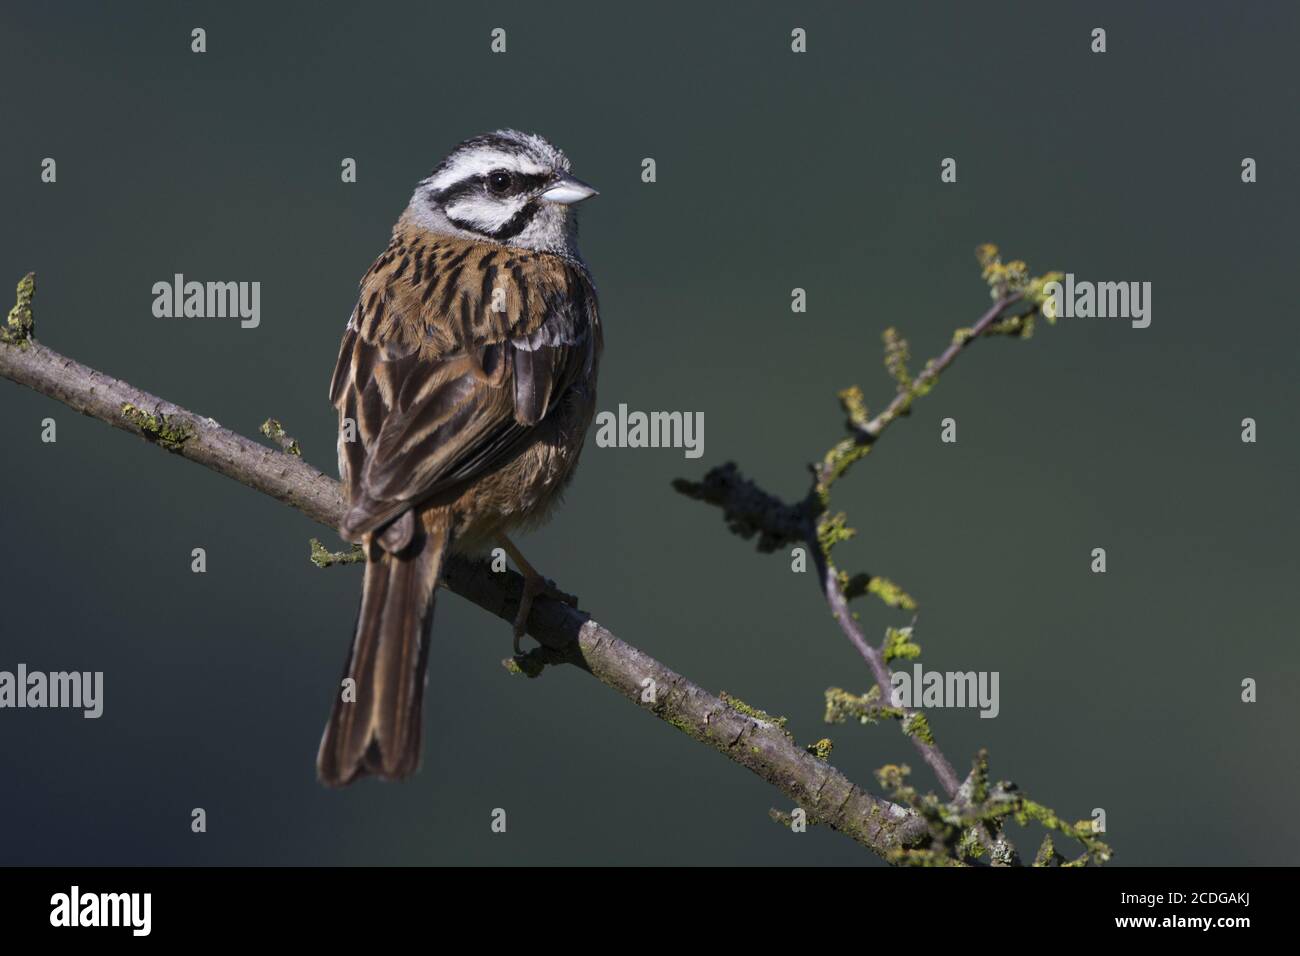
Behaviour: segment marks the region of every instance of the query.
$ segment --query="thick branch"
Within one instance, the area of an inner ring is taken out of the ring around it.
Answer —
[[[550,659],[574,664],[635,703],[695,739],[704,742],[772,784],[815,820],[847,834],[883,856],[891,847],[913,843],[927,832],[923,821],[901,806],[869,795],[833,767],[802,749],[782,728],[741,711],[619,639],[586,614],[557,602],[539,599],[528,621],[528,632],[550,651]],[[13,344],[0,344],[0,374],[113,426],[135,434],[290,505],[321,524],[336,528],[343,510],[340,485],[297,457],[267,448],[202,417],[60,355],[29,338]],[[493,573],[484,565],[453,556],[445,570],[443,585],[506,621],[513,620],[522,590],[522,579],[513,572]]]

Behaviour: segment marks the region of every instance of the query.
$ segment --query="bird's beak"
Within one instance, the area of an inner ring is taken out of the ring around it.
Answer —
[[[558,177],[546,191],[541,194],[540,198],[545,201],[566,205],[573,204],[598,194],[597,190],[585,183],[566,174]]]

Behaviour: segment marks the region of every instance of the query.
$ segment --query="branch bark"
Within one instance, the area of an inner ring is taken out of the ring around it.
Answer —
[[[773,785],[816,821],[847,835],[884,857],[894,848],[918,843],[927,833],[925,822],[904,806],[872,796],[833,767],[800,747],[782,727],[733,706],[617,637],[584,612],[544,598],[534,604],[527,631],[543,646],[529,656],[532,664],[568,663],[580,668],[640,707],[696,740],[705,743]],[[48,349],[30,337],[30,309],[25,330],[0,341],[0,375],[54,399],[79,412],[136,435],[287,504],[322,525],[335,529],[344,511],[340,484],[299,458],[261,445],[203,417]],[[443,586],[507,622],[513,620],[522,591],[522,578],[513,572],[493,573],[486,565],[453,555],[444,572]]]

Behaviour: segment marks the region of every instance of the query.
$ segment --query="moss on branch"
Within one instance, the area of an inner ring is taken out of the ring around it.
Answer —
[[[365,553],[363,549],[356,545],[345,551],[329,551],[319,539],[313,538],[310,541],[310,561],[319,568],[326,568],[336,565],[343,565],[357,563],[363,563],[365,559]]]
[[[302,453],[300,444],[286,433],[281,423],[277,419],[269,418],[260,426],[260,433],[276,442],[284,452],[301,458]]]
[[[196,433],[194,427],[188,422],[178,416],[169,416],[159,412],[148,412],[131,403],[124,403],[121,407],[122,417],[142,433],[145,438],[171,451],[179,451]]]
[[[17,284],[15,304],[8,313],[5,324],[0,327],[0,342],[23,349],[28,348],[34,333],[34,318],[32,308],[35,286],[35,273],[29,272]]]

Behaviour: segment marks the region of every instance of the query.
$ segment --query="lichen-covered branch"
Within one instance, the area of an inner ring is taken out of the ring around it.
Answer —
[[[849,608],[849,603],[842,591],[838,575],[832,566],[824,560],[819,552],[817,556],[823,590],[836,622],[867,663],[883,699],[887,701],[892,697],[891,671],[881,650],[871,645],[863,635]],[[949,798],[955,798],[962,781],[929,732],[924,716],[904,707],[898,707],[904,729],[923,759],[930,767]]]
[[[714,695],[625,642],[583,612],[558,602],[539,598],[528,620],[528,631],[542,646],[517,668],[525,671],[532,660],[571,664],[587,672],[640,707],[694,739],[708,745],[773,785],[809,815],[886,857],[927,837],[927,825],[913,810],[869,794],[815,754],[798,745],[783,726],[733,698]],[[32,336],[31,300],[34,280],[28,275],[19,286],[19,302],[6,324],[0,351],[0,375],[264,493],[291,506],[323,525],[335,528],[344,512],[340,485],[293,454],[265,447],[194,413],[81,364],[39,344]],[[452,556],[445,567],[443,586],[506,621],[513,621],[522,591],[522,578],[512,571],[492,572],[487,565]],[[346,563],[349,552],[329,553],[318,541],[312,555],[320,564]]]
[[[915,609],[914,600],[888,579],[864,575],[846,576],[835,567],[829,556],[834,544],[852,534],[838,515],[827,519],[815,494],[796,504],[789,504],[766,492],[744,476],[733,462],[711,469],[699,483],[678,478],[673,484],[681,494],[722,508],[729,529],[743,538],[759,537],[758,550],[768,552],[798,544],[805,545],[813,557],[819,583],[832,614],[840,628],[866,662],[881,693],[888,699],[891,693],[890,672],[882,653],[865,638],[848,604],[853,595],[874,594],[890,606]],[[949,797],[954,797],[961,782],[949,761],[925,731],[924,718],[907,708],[899,708],[902,725],[923,759],[932,769]]]
[[[347,550],[330,552],[317,538],[311,538],[309,542],[311,563],[322,569],[337,565],[344,564],[363,563],[366,559],[365,551],[359,545],[353,545]]]
[[[286,433],[281,423],[273,418],[268,418],[259,429],[262,434],[276,442],[284,452],[301,458],[301,448],[298,442]]]
[[[924,714],[894,703],[890,662],[894,657],[914,657],[921,652],[909,628],[889,628],[880,647],[872,644],[864,635],[849,602],[870,594],[892,608],[915,612],[916,601],[889,578],[840,571],[832,557],[835,547],[855,535],[846,515],[830,510],[832,487],[869,452],[889,425],[910,413],[914,402],[928,393],[961,352],[978,338],[995,335],[1029,338],[1039,316],[1054,322],[1054,311],[1048,309],[1047,286],[1062,277],[1056,272],[1033,278],[1022,261],[1003,262],[995,246],[984,245],[976,253],[993,302],[971,327],[958,329],[946,349],[914,376],[909,368],[910,346],[894,327],[883,331],[884,365],[895,385],[895,393],[882,412],[871,417],[862,390],[855,386],[839,392],[847,434],[810,467],[812,484],[804,500],[791,504],[763,490],[731,463],[713,468],[700,481],[676,480],[673,486],[683,495],[720,507],[729,530],[746,539],[759,536],[758,549],[766,553],[801,543],[811,552],[817,572],[816,579],[836,624],[868,665],[875,687],[858,699],[835,687],[827,692],[827,721],[840,723],[849,713],[868,723],[883,717],[896,719],[938,781],[947,799],[921,798],[904,781],[907,769],[890,767],[881,779],[931,827],[924,846],[892,854],[893,862],[970,862],[985,857],[994,864],[1018,862],[1018,855],[1001,830],[1001,820],[1010,815],[1019,821],[1032,820],[1085,842],[1085,862],[1104,862],[1110,851],[1080,825],[1053,827],[1027,807],[1038,807],[1018,796],[980,810],[972,804],[972,776],[963,782],[937,744]],[[1059,861],[1049,834],[1037,858],[1041,862]],[[973,776],[987,770],[986,763],[978,761]]]

